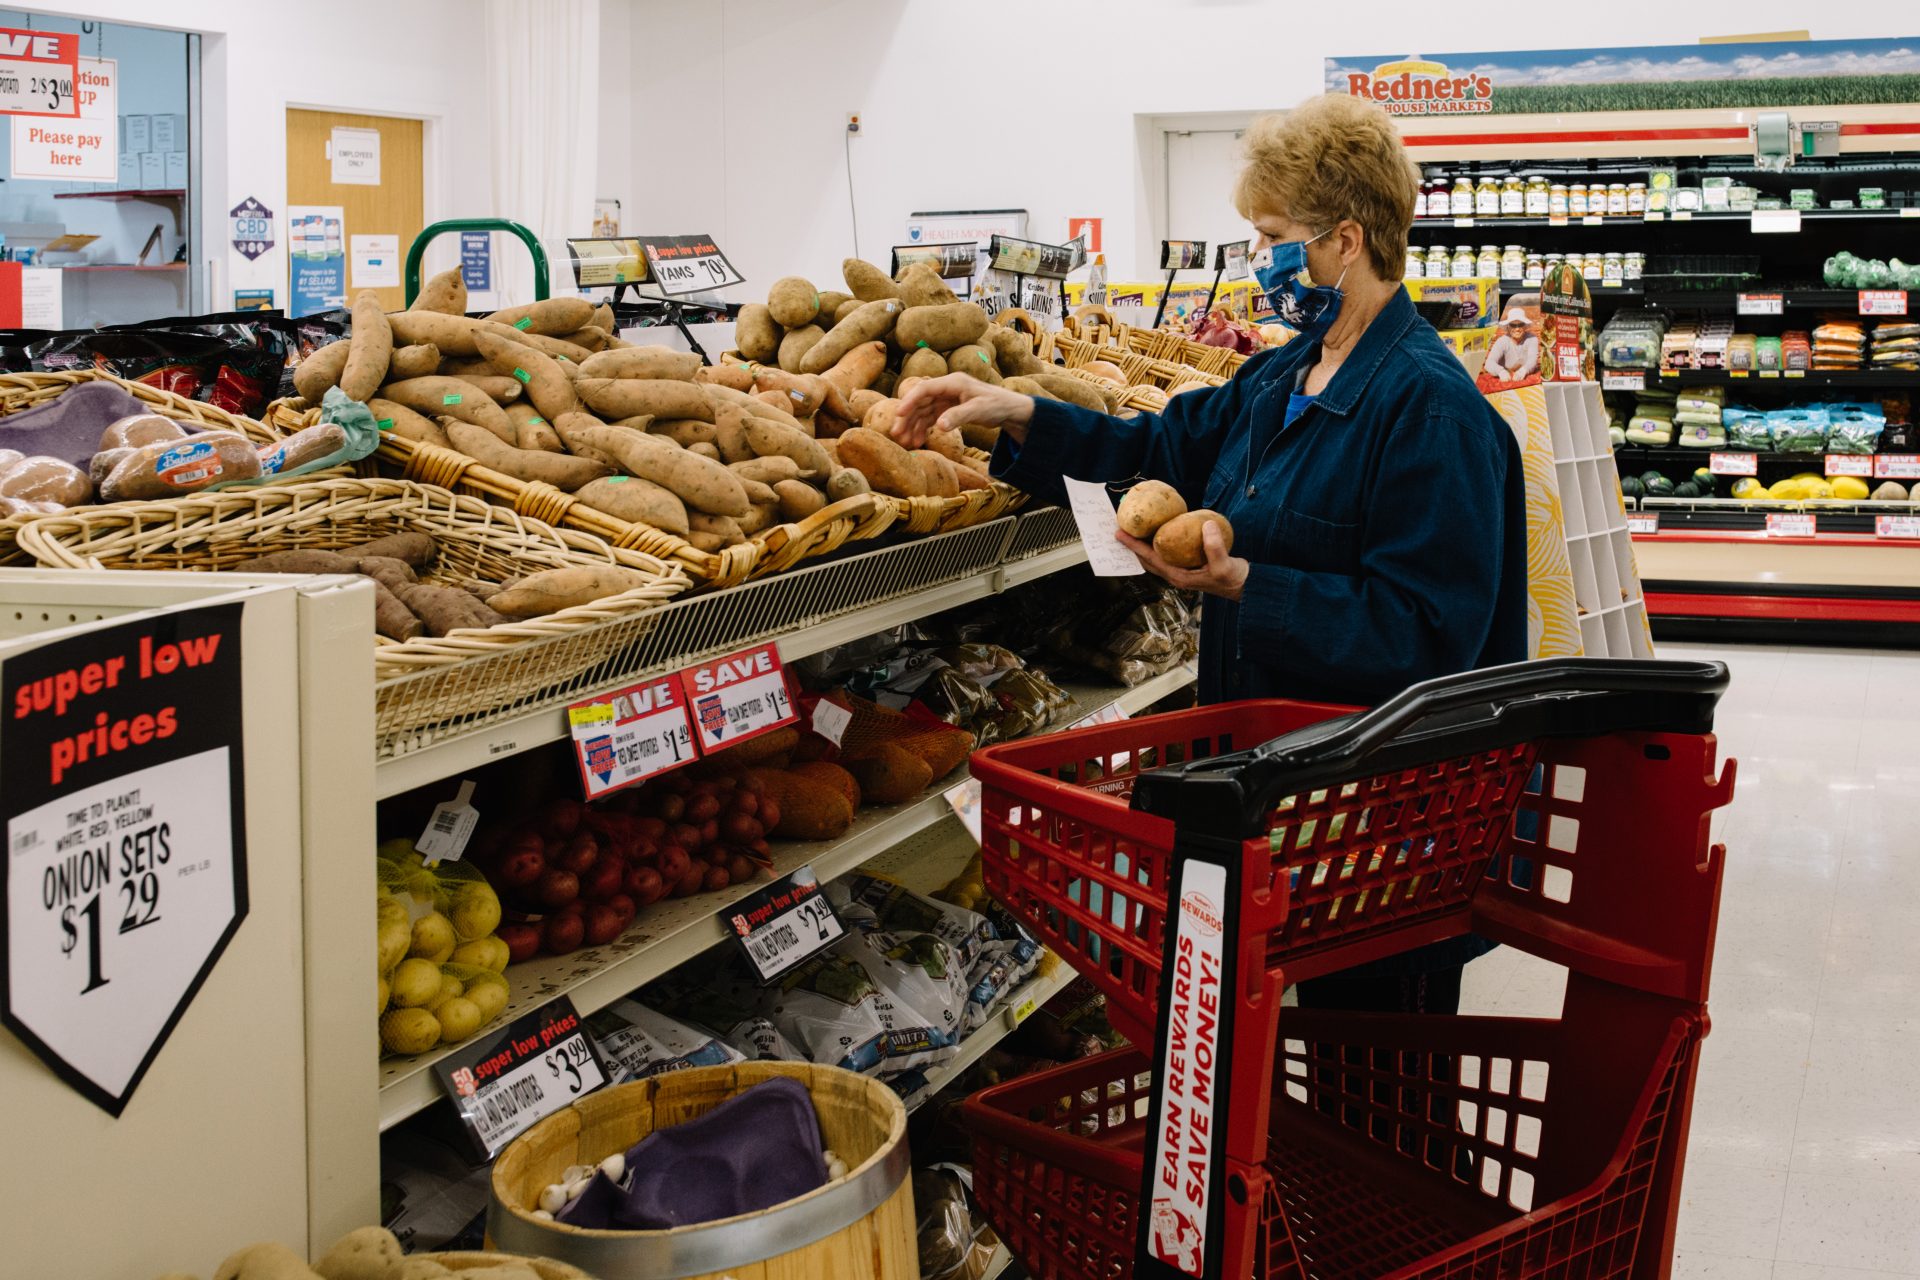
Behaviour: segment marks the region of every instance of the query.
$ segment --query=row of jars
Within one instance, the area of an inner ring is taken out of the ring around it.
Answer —
[[[1644,274],[1645,256],[1639,252],[1576,253],[1570,254],[1530,252],[1518,245],[1483,245],[1476,251],[1473,246],[1433,246],[1425,251],[1409,250],[1405,278],[1444,278],[1493,277],[1537,283],[1543,281],[1547,272],[1565,262],[1578,266],[1585,280],[1640,280]]]
[[[1543,175],[1509,175],[1501,179],[1485,174],[1477,180],[1463,174],[1450,179],[1443,175],[1423,179],[1416,214],[1425,218],[1494,217],[1582,217],[1592,215],[1643,215],[1646,209],[1647,183],[1603,182],[1550,183]]]

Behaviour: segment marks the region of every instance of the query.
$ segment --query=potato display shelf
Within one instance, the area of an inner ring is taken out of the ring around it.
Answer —
[[[727,939],[719,913],[766,883],[762,880],[653,905],[614,943],[557,957],[542,957],[507,969],[513,992],[501,1021],[508,1021],[564,994],[582,1015],[592,1013]],[[878,871],[913,865],[922,851],[945,849],[947,861],[955,851],[954,840],[968,841],[944,794],[965,780],[964,769],[942,779],[920,797],[895,807],[862,811],[847,834],[835,841],[775,843],[773,875],[778,876],[808,864],[823,884],[879,858]],[[441,1095],[432,1064],[455,1050],[451,1048],[413,1057],[385,1059],[380,1065],[380,1126],[383,1131],[435,1102]],[[1066,684],[1076,701],[1073,720],[1117,703],[1131,715],[1194,682],[1193,668],[1183,666],[1130,688]],[[944,823],[945,837],[923,845],[913,842]],[[1041,990],[1016,993],[1015,1009]],[[946,881],[913,879],[915,887],[937,887]]]

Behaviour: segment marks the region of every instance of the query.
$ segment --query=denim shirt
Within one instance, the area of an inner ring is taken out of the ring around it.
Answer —
[[[1232,553],[1251,562],[1240,601],[1207,596],[1202,614],[1198,691],[1203,702],[1275,696],[1370,706],[1423,679],[1526,658],[1527,568],[1524,475],[1513,433],[1401,289],[1369,326],[1324,390],[1293,422],[1284,420],[1290,397],[1319,351],[1305,340],[1255,356],[1224,386],[1178,394],[1161,414],[1118,419],[1057,401],[1037,400],[1024,447],[1002,436],[992,473],[1042,499],[1065,504],[1061,477],[1110,482],[1155,477],[1177,488],[1191,509],[1205,507],[1225,515],[1235,530]]]

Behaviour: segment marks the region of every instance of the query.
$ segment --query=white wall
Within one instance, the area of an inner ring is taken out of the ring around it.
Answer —
[[[1117,273],[1137,270],[1146,253],[1147,181],[1138,154],[1145,115],[1284,108],[1321,89],[1324,56],[1691,42],[1705,35],[1805,29],[1817,38],[1920,35],[1920,16],[1908,0],[1863,0],[1816,11],[1797,0],[1616,1],[1555,8],[1548,23],[1463,21],[1470,11],[1425,0],[1385,0],[1369,5],[1232,0],[977,0],[965,5],[889,0],[625,0],[631,11],[625,99],[631,150],[603,173],[605,192],[625,201],[625,230],[642,233],[712,232],[750,282],[736,293],[750,298],[781,274],[802,273],[825,285],[854,248],[842,146],[845,115],[859,110],[864,132],[851,143],[861,255],[882,262],[914,209],[1026,207],[1035,239],[1063,240],[1068,216],[1103,216],[1106,252]]]

